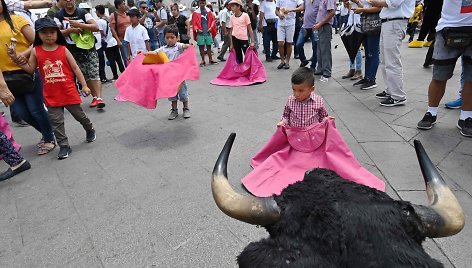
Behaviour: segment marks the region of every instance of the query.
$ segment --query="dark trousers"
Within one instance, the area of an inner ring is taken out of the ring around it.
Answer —
[[[418,22],[412,22],[407,24],[407,30],[406,32],[409,36],[409,42],[413,41],[416,29],[418,25]]]
[[[225,37],[222,29],[223,42],[224,40],[224,42],[219,55],[218,58],[223,59],[225,54],[228,49],[230,45],[231,40],[230,39],[231,37],[229,29],[231,28],[227,28],[227,33]]]
[[[417,41],[418,40],[423,42],[428,34],[428,41],[432,41],[435,37],[436,27],[439,19],[441,15],[443,0],[428,0],[430,1],[425,1],[423,21],[419,34]]]
[[[322,73],[323,76],[327,77],[331,77],[332,65],[332,53],[331,48],[332,30],[332,26],[328,23],[319,28],[318,33],[319,39],[317,43],[317,60],[318,62],[317,73]]]
[[[104,49],[102,46],[101,48],[97,50],[98,57],[99,63],[99,76],[101,80],[107,80],[105,72],[105,60]]]
[[[296,46],[296,45],[298,38],[301,28],[302,27],[296,27],[295,30],[293,40],[294,52],[294,56],[298,56],[299,54],[298,50]]]
[[[15,166],[19,164],[24,160],[22,156],[16,151],[13,145],[6,135],[2,132],[0,130],[0,153],[3,157],[3,160],[10,166]]]
[[[237,37],[232,36],[232,39],[233,47],[236,53],[236,59],[238,63],[239,64],[243,62],[243,56],[246,52],[247,48],[249,47],[249,43],[248,40],[242,40],[235,38]]]
[[[53,126],[55,136],[56,136],[57,143],[60,147],[69,146],[68,139],[65,132],[64,121],[64,108],[68,110],[71,114],[83,127],[87,131],[94,129],[90,120],[82,109],[81,104],[76,104],[74,105],[69,105],[57,107],[48,107],[48,111],[51,122]]]
[[[117,65],[121,73],[123,73],[125,68],[121,58],[120,52],[118,47],[117,45],[115,46],[106,48],[105,51],[106,56],[110,64],[110,68],[111,68],[113,74],[113,78],[117,78],[118,77],[117,68],[116,64]]]
[[[365,51],[365,78],[371,81],[376,81],[376,73],[377,73],[380,60],[380,52],[379,48],[380,44],[380,34],[376,35],[365,35],[365,38],[363,42]]]
[[[266,58],[275,57],[277,56],[278,50],[277,33],[276,29],[272,30],[269,30],[267,26],[263,26],[263,43],[265,54],[266,54]],[[272,42],[272,52],[271,54],[270,46],[270,42]]]
[[[314,34],[312,29],[310,28],[302,28],[299,33],[298,39],[296,41],[296,46],[295,46],[298,51],[299,55],[299,59],[302,63],[306,63],[307,61],[307,57],[306,59],[304,48],[303,48],[306,41],[309,37],[311,40],[312,46],[312,57],[311,68],[314,69],[316,68],[317,60],[317,42],[315,38],[315,34]]]

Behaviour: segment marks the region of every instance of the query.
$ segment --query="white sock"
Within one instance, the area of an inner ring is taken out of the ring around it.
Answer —
[[[465,111],[461,110],[460,116],[460,120],[464,120],[470,117],[472,118],[472,111]]]
[[[437,116],[438,111],[438,107],[428,107],[427,113],[428,112],[429,112],[433,115],[431,116]]]

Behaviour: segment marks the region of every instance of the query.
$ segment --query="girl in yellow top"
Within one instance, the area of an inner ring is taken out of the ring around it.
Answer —
[[[32,48],[31,45],[34,40],[35,34],[32,28],[27,21],[23,17],[9,14],[6,4],[4,0],[0,0],[0,68],[4,77],[16,72],[25,72],[17,64],[26,63]],[[15,88],[9,88],[13,93],[15,100],[11,106],[12,110],[18,114],[21,118],[42,134],[41,140],[38,144],[39,150],[36,152],[40,155],[48,153],[55,148],[55,140],[51,124],[43,104],[42,84],[38,71],[34,83],[34,92],[26,94],[15,94]],[[11,42],[12,38],[16,39],[16,50],[20,60],[13,62],[8,55],[7,51],[7,47]]]

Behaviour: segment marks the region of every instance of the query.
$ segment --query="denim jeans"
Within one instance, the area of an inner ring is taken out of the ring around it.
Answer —
[[[376,75],[379,65],[379,53],[380,55],[379,49],[380,35],[366,35],[365,40],[364,38],[365,60],[365,77],[371,81],[375,81],[376,79]]]
[[[34,91],[29,94],[15,96],[15,100],[12,105],[12,109],[25,121],[41,133],[43,138],[45,142],[55,141],[53,131],[47,112],[44,107],[43,86],[42,79],[41,81],[39,70],[36,70],[35,76],[34,87]]]
[[[124,66],[127,67],[128,65],[128,50],[129,42],[122,40],[122,48],[121,46],[120,51]]]
[[[168,98],[169,101],[175,101],[179,100],[182,102],[187,102],[189,99],[187,86],[186,81],[184,81],[176,96],[174,97]]]
[[[312,30],[312,29],[301,28],[296,43],[296,47],[298,52],[299,58],[299,60],[303,63],[307,61],[303,47],[305,42],[308,38],[309,37],[312,43],[312,57],[311,68],[314,69],[316,68],[317,60],[317,44],[315,36],[315,34]]]
[[[277,32],[278,31],[269,31],[265,25],[263,28],[263,44],[266,57],[267,58],[276,56],[278,52]],[[270,43],[272,40],[272,54],[270,48]]]
[[[159,48],[158,40],[157,39],[155,40],[150,40],[149,42],[151,51],[153,51]]]
[[[162,47],[166,45],[165,37],[163,33],[164,32],[160,32],[158,35],[159,45],[159,47]]]
[[[356,57],[354,63],[351,63],[350,61],[350,69],[361,70],[362,68],[362,54],[360,49],[359,49],[356,55]]]
[[[106,80],[105,67],[105,62],[104,47],[101,47],[101,48],[97,50],[98,57],[99,63],[99,75],[101,80]]]

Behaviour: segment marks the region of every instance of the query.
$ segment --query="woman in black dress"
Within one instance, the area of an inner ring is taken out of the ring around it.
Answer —
[[[172,5],[171,11],[172,15],[168,20],[167,24],[169,25],[174,24],[178,27],[179,31],[180,42],[182,43],[189,44],[190,38],[190,21],[185,15],[181,14],[180,13],[178,4],[174,3],[176,4]]]

